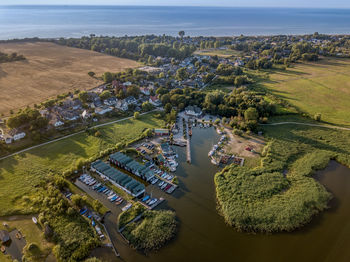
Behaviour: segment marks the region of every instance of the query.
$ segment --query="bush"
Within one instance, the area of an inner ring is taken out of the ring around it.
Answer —
[[[321,120],[321,115],[322,114],[318,113],[314,115],[314,118],[315,120],[320,122]]]
[[[134,115],[134,119],[139,119],[140,115],[140,113],[139,112],[135,112]]]

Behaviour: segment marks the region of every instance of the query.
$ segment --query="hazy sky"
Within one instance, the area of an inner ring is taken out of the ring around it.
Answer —
[[[291,7],[336,8],[350,8],[350,0],[0,0],[0,5],[8,5],[25,4],[29,5],[34,4],[60,4],[75,5],[73,4],[82,5],[82,4],[89,5],[178,5],[182,6],[186,5],[197,6],[243,6],[252,7],[256,6],[275,7]]]

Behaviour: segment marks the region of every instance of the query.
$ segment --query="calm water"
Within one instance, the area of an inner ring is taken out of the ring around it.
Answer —
[[[270,235],[239,233],[225,224],[223,218],[217,214],[215,200],[215,190],[213,180],[213,174],[218,170],[208,162],[207,152],[218,139],[214,129],[195,129],[192,144],[193,153],[192,157],[193,165],[187,165],[184,148],[178,149],[180,164],[177,173],[181,181],[180,190],[174,192],[173,196],[167,196],[169,208],[174,209],[180,221],[180,228],[176,239],[167,246],[159,251],[146,257],[129,248],[118,239],[117,248],[121,255],[123,261],[132,262],[153,261],[157,262],[202,261],[280,261],[286,262],[291,261],[349,261],[350,255],[350,192],[350,169],[333,162],[324,170],[318,173],[316,177],[332,192],[335,197],[331,203],[332,208],[314,219],[311,224],[296,232]],[[113,255],[111,261],[116,261]]]
[[[202,7],[156,7],[98,6],[0,6],[0,39],[6,39],[30,37],[78,37],[92,33],[99,35],[112,35],[121,36],[125,35],[164,34],[177,35],[179,30],[185,30],[188,35],[196,36],[200,35],[209,36],[226,36],[243,34],[248,35],[288,34],[301,34],[318,32],[331,34],[344,33],[350,33],[350,9],[294,9],[272,8],[224,8]]]

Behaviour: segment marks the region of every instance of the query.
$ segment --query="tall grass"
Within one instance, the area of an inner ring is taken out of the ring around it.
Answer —
[[[228,224],[235,227],[239,230],[259,232],[291,231],[309,222],[313,216],[324,210],[332,196],[321,184],[312,177],[315,170],[322,169],[326,167],[330,159],[334,159],[345,165],[350,166],[350,131],[329,130],[322,128],[286,125],[286,126],[265,127],[265,131],[270,143],[264,151],[265,155],[261,160],[261,165],[252,169],[245,167],[230,166],[215,175],[216,192],[220,210]]]

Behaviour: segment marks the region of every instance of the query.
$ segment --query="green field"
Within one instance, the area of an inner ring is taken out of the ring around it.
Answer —
[[[207,49],[203,50],[199,50],[195,52],[195,54],[200,55],[212,56],[216,56],[226,58],[232,56],[240,56],[241,54],[240,52],[235,50],[229,49],[224,50],[218,49]]]
[[[139,137],[145,128],[159,127],[163,125],[163,120],[158,119],[155,113],[142,116],[137,120],[133,119],[127,120],[111,125],[100,128],[101,137],[90,136],[86,133],[79,134],[69,138],[31,150],[25,153],[0,161],[0,204],[1,208],[0,212],[0,216],[12,214],[31,213],[30,206],[26,206],[21,199],[23,195],[27,194],[42,180],[51,173],[59,173],[75,166],[80,159],[86,159],[92,157],[98,156],[100,152],[114,145],[119,142],[127,142]]]
[[[216,191],[220,212],[224,217],[227,223],[241,231],[266,232],[291,231],[309,222],[313,216],[327,208],[331,195],[321,184],[312,177],[314,171],[325,168],[330,160],[334,159],[341,163],[350,167],[350,131],[335,130],[317,127],[284,125],[280,126],[268,126],[264,127],[265,136],[269,142],[263,151],[260,165],[254,168],[231,166],[216,174],[215,179]],[[294,116],[293,121],[305,121]]]
[[[293,67],[286,70],[271,70],[270,79],[264,83],[264,86],[273,94],[286,100],[301,111],[313,116],[317,113],[321,113],[323,121],[339,125],[350,126],[350,59],[345,59],[324,58],[318,62],[314,63],[297,64]]]

